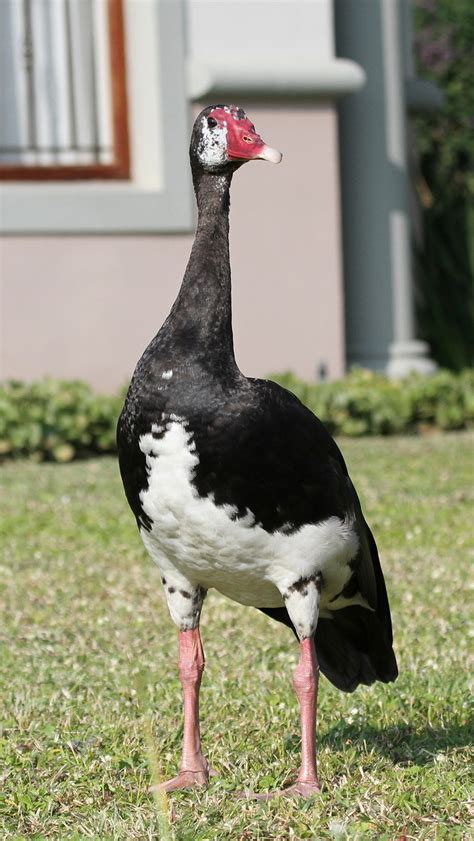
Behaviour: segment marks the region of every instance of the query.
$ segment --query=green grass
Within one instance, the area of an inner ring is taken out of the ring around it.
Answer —
[[[2,601],[6,606],[0,674],[2,694],[0,757],[1,798],[0,835],[2,839],[220,839],[307,839],[351,838],[471,839],[469,815],[470,772],[469,677],[469,566],[473,438],[468,433],[418,438],[343,441],[344,452],[379,544],[391,599],[400,676],[395,684],[361,688],[346,696],[321,680],[319,710],[319,767],[324,791],[312,801],[241,801],[235,794],[247,786],[261,791],[281,785],[297,768],[299,757],[298,709],[290,681],[298,650],[290,632],[252,609],[240,607],[211,592],[204,606],[202,629],[207,658],[202,693],[202,726],[206,753],[219,774],[207,790],[175,794],[166,803],[155,803],[148,790],[151,778],[177,772],[181,734],[180,689],[176,672],[177,634],[167,614],[157,570],[146,557],[123,496],[114,459],[105,459],[60,466],[13,462],[2,467]]]

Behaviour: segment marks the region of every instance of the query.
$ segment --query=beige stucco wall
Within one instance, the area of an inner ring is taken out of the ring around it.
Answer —
[[[306,378],[314,378],[319,364],[324,360],[332,377],[342,374],[344,357],[336,113],[331,105],[265,106],[242,102],[264,139],[284,152],[284,161],[279,167],[261,162],[248,164],[237,173],[232,190],[231,225],[231,248],[236,356],[244,373],[257,376],[290,368]],[[45,375],[85,378],[100,390],[111,391],[129,379],[137,359],[166,316],[178,290],[192,243],[192,235],[157,236],[65,236],[5,237],[1,243],[1,378],[33,379]]]

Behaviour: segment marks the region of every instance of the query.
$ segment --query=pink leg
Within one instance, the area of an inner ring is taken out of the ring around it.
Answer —
[[[203,648],[199,628],[179,633],[179,674],[183,690],[184,708],[184,726],[181,770],[177,776],[158,785],[160,790],[169,791],[191,787],[195,785],[207,786],[209,776],[213,773],[201,751],[199,719],[199,691],[205,662]]]
[[[294,784],[284,789],[264,794],[247,794],[248,797],[265,800],[278,796],[292,797],[297,796],[309,797],[320,791],[316,762],[316,716],[319,670],[313,638],[306,638],[300,644],[300,659],[293,677],[293,685],[300,704],[300,711],[302,746],[301,765],[297,779]]]
[[[300,660],[293,678],[293,683],[300,705],[300,711],[302,742],[302,749],[301,766],[296,782],[291,788],[297,793],[308,796],[320,790],[316,761],[316,726],[317,696],[319,676],[319,667],[317,662],[314,638],[303,639],[300,645]]]

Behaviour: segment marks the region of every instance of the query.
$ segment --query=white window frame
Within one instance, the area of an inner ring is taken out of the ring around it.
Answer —
[[[184,30],[182,3],[176,0],[124,0],[124,6],[131,161],[131,181],[84,181],[64,182],[40,181],[3,182],[0,188],[0,232],[4,234],[90,234],[147,233],[188,231],[193,228],[194,216],[188,161],[189,116],[185,82]]]

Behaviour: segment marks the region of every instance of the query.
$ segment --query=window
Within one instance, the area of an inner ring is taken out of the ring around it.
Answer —
[[[0,102],[0,178],[8,180],[56,179],[128,178],[129,168],[124,36],[122,0],[2,0],[2,13],[6,35],[1,70],[3,93]]]
[[[107,133],[99,123],[99,143],[93,142],[90,149],[62,149],[61,154],[76,154],[73,162],[26,158],[36,150],[24,150],[24,138],[20,144],[20,161],[0,162],[3,172],[10,166],[9,178],[0,182],[0,233],[17,235],[40,234],[91,234],[146,233],[188,231],[193,227],[194,213],[188,154],[190,115],[186,88],[183,4],[177,0],[81,0],[68,0],[72,17],[72,39],[77,51],[84,29],[77,28],[75,5],[84,3],[105,11],[105,23],[95,28],[96,89],[99,97],[109,96],[109,136],[113,138],[113,146],[108,148]],[[6,37],[0,47],[0,100],[6,96],[9,65],[12,60],[12,39]],[[25,0],[0,0],[0,19],[6,32],[5,21],[11,30],[11,7],[25,8]],[[8,83],[9,106],[0,105],[0,114],[10,113],[29,102]],[[33,16],[50,5],[65,6],[65,0],[29,0]],[[127,178],[126,156],[120,156],[120,137],[127,139],[125,117],[128,121],[129,165]],[[91,96],[82,95],[82,112],[92,114]],[[88,59],[80,64],[83,73],[91,75]],[[68,109],[63,107],[64,125],[69,125]],[[41,32],[45,32],[45,16],[40,14]],[[67,63],[63,57],[61,66],[67,80]],[[124,95],[126,87],[128,107],[124,110]],[[2,126],[0,136],[2,145],[6,137]],[[99,156],[93,162],[85,155]],[[109,34],[106,40],[100,33],[105,30]],[[64,34],[67,27],[61,17]],[[127,77],[119,82],[124,70]],[[107,158],[113,148],[113,158]]]

